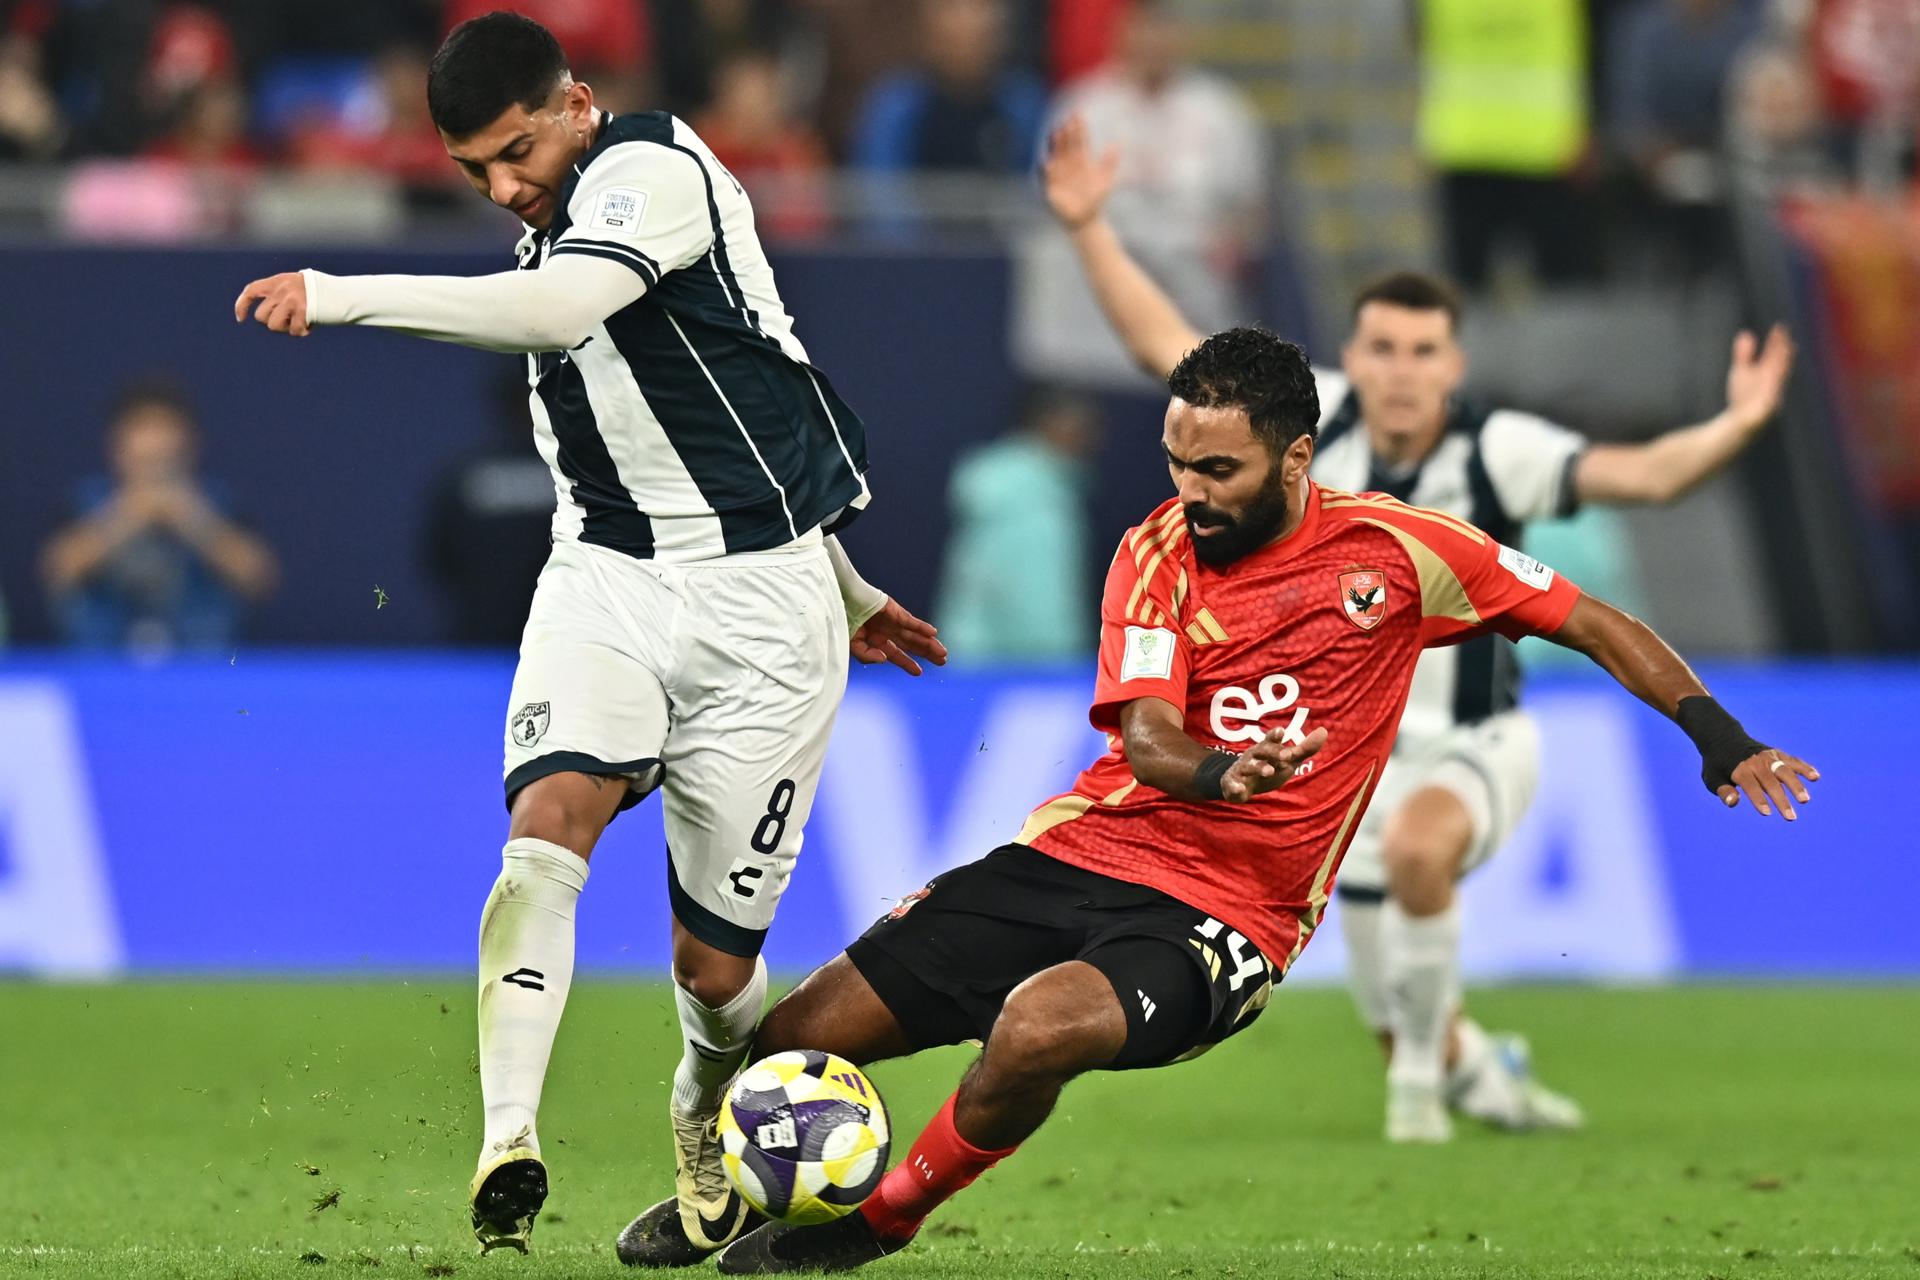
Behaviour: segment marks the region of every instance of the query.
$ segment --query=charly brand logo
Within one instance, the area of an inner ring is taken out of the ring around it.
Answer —
[[[514,742],[522,746],[533,746],[544,736],[550,724],[550,702],[527,703],[515,712],[510,721],[510,732]]]

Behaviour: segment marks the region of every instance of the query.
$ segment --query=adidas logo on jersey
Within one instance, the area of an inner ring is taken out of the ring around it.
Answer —
[[[1140,1000],[1144,1013],[1143,1021],[1150,1021],[1157,1008],[1156,1003],[1141,989],[1136,988],[1136,992]]]

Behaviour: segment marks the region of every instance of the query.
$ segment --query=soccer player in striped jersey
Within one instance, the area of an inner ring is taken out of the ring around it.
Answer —
[[[1460,1010],[1458,880],[1504,844],[1529,805],[1537,781],[1538,731],[1517,704],[1518,670],[1509,641],[1490,635],[1422,658],[1389,768],[1346,861],[1339,893],[1352,996],[1388,1054],[1386,1136],[1395,1141],[1444,1141],[1451,1137],[1450,1108],[1511,1129],[1578,1127],[1584,1120],[1578,1105],[1533,1078],[1524,1039],[1489,1035]],[[1341,370],[1315,370],[1321,406],[1313,478],[1335,488],[1378,492],[1467,519],[1507,545],[1520,545],[1527,522],[1570,515],[1580,504],[1665,503],[1679,498],[1732,461],[1774,414],[1792,365],[1793,343],[1778,327],[1759,348],[1746,333],[1734,343],[1726,409],[1714,418],[1637,445],[1599,444],[1529,413],[1481,409],[1457,398],[1466,363],[1456,337],[1460,306],[1446,285],[1416,273],[1399,273],[1360,291]],[[1082,120],[1068,119],[1055,131],[1045,169],[1048,201],[1068,232],[1105,314],[1145,371],[1162,378],[1201,340],[1167,295],[1134,262],[1100,212],[1114,181],[1117,154],[1093,155]]]
[[[1092,720],[1110,747],[1066,792],[1035,808],[1013,843],[936,878],[774,1006],[756,1038],[755,1053],[823,1049],[861,1064],[976,1038],[986,1045],[950,1098],[858,1212],[823,1226],[761,1226],[721,1252],[718,1269],[730,1275],[849,1269],[904,1248],[933,1210],[1015,1149],[1043,1123],[1067,1081],[1087,1071],[1156,1067],[1190,1058],[1251,1024],[1309,941],[1388,762],[1421,651],[1487,634],[1542,635],[1585,654],[1690,735],[1703,754],[1703,780],[1722,802],[1792,819],[1814,769],[1753,740],[1653,631],[1456,516],[1321,486],[1308,478],[1319,416],[1313,378],[1301,350],[1264,331],[1238,328],[1205,339],[1173,371],[1161,443],[1177,493],[1123,539],[1107,577]]]
[[[613,117],[597,108],[549,31],[503,11],[469,21],[450,33],[429,70],[428,106],[450,154],[477,191],[523,219],[517,270],[479,277],[279,275],[247,284],[234,309],[283,334],[354,323],[524,356],[536,447],[552,470],[557,502],[550,551],[524,633],[503,735],[510,838],[480,925],[479,1045],[486,1129],[470,1199],[481,1246],[524,1249],[548,1187],[535,1125],[542,1085],[574,965],[574,913],[593,849],[611,819],[658,787],[664,791],[675,991],[685,1045],[668,1106],[676,1147],[677,1193],[652,1209],[641,1262],[696,1262],[735,1236],[749,1211],[725,1180],[713,1127],[720,1090],[737,1068],[765,1001],[764,937],[796,860],[852,651],[862,661],[889,660],[918,675],[916,656],[945,660],[933,629],[860,580],[832,534],[868,503],[864,424],[808,359],[778,292],[742,188],[687,125],[662,112]]]

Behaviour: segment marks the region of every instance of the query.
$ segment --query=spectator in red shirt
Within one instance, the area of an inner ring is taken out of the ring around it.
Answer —
[[[721,65],[714,77],[714,103],[693,122],[696,130],[720,160],[740,180],[754,200],[758,225],[780,239],[816,237],[827,228],[830,217],[822,181],[826,155],[820,139],[786,110],[782,69],[771,53],[752,52],[732,57]]]

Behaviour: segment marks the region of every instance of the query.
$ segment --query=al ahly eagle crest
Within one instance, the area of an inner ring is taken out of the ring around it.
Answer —
[[[1377,570],[1363,569],[1340,574],[1338,578],[1339,595],[1348,619],[1363,630],[1372,630],[1384,619],[1387,607],[1387,586],[1384,574]]]

